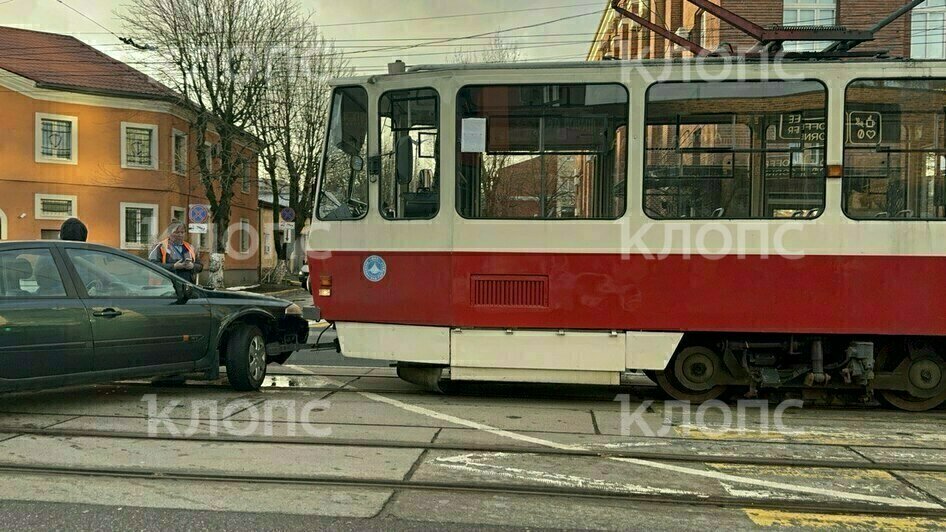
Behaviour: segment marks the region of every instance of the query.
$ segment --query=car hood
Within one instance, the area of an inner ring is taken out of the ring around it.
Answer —
[[[240,291],[214,290],[202,289],[209,298],[220,300],[231,300],[235,302],[241,301],[254,303],[287,306],[293,302],[266,295]]]

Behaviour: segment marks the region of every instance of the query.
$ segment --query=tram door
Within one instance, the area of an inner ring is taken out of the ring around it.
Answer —
[[[439,209],[440,187],[439,140],[439,98],[433,89],[411,89],[388,92],[382,95],[379,106],[380,122],[381,186],[381,214],[388,219],[429,219],[434,217]]]

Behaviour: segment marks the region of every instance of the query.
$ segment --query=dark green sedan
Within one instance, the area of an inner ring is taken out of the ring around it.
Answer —
[[[0,392],[125,379],[177,377],[197,373],[209,379],[218,378],[221,365],[226,367],[229,383],[238,390],[257,390],[263,382],[268,362],[284,363],[293,352],[306,346],[309,328],[299,306],[284,300],[254,294],[201,289],[138,257],[106,246],[74,242],[0,242]]]

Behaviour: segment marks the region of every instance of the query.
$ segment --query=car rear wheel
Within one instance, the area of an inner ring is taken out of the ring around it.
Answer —
[[[230,337],[227,344],[226,363],[227,373],[230,384],[234,389],[242,391],[252,391],[259,390],[266,375],[267,363],[265,338],[259,328],[249,325],[239,327]]]

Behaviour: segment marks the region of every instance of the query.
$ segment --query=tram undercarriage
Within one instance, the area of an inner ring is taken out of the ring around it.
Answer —
[[[672,398],[683,401],[703,402],[721,398],[743,397],[754,398],[772,391],[810,391],[841,392],[869,403],[875,398],[896,408],[908,411],[925,411],[946,403],[946,361],[943,356],[945,345],[943,339],[916,337],[907,338],[889,337],[857,338],[832,336],[687,334],[683,339],[664,370],[643,370],[645,374]],[[398,374],[402,379],[441,392],[444,365],[402,362],[398,366]]]
[[[862,391],[864,399],[869,400],[874,396],[895,407],[910,411],[924,411],[940,405],[946,400],[946,364],[943,357],[943,341],[939,339],[917,338],[890,338],[856,339],[836,337],[787,336],[779,338],[769,336],[723,337],[708,335],[694,335],[685,338],[665,370],[645,372],[667,393],[676,399],[691,401],[705,401],[718,398],[729,392],[743,392],[746,397],[756,397],[761,389],[810,389]]]

